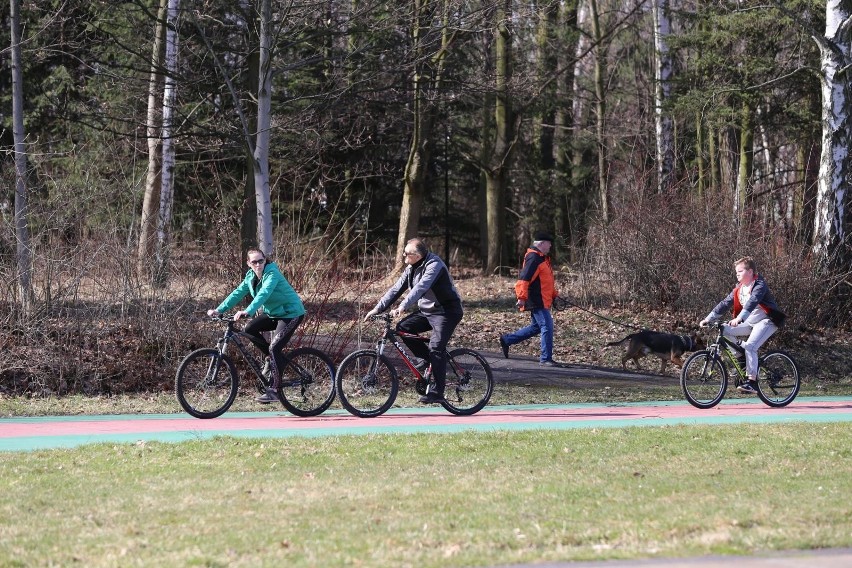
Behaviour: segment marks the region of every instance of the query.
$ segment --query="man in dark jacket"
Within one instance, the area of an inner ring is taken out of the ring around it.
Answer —
[[[404,258],[407,266],[400,278],[383,296],[376,306],[365,316],[365,320],[376,314],[384,312],[398,300],[405,291],[409,291],[397,308],[391,311],[392,316],[398,316],[416,306],[419,310],[400,320],[395,329],[416,335],[432,329],[428,350],[422,341],[403,339],[413,355],[430,362],[436,390],[428,392],[419,400],[426,405],[443,401],[446,382],[446,363],[445,350],[454,330],[462,318],[463,312],[461,299],[447,268],[441,258],[429,251],[422,239],[414,238],[408,241],[404,249]]]
[[[543,366],[557,366],[552,358],[553,348],[553,322],[550,310],[554,300],[558,295],[549,254],[553,239],[548,233],[537,233],[531,247],[527,250],[515,289],[517,300],[516,307],[522,311],[529,311],[532,322],[527,326],[505,335],[498,337],[504,357],[508,358],[510,346],[540,334],[541,348],[539,364]]]

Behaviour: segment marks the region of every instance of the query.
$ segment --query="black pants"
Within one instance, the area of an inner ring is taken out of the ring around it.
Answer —
[[[463,313],[425,314],[418,312],[406,317],[397,324],[396,329],[408,333],[419,334],[429,330],[433,330],[427,348],[425,342],[414,339],[402,339],[415,357],[430,360],[437,393],[443,397],[446,383],[446,362],[445,352],[449,341],[455,329],[462,318]]]
[[[272,318],[264,313],[254,318],[245,326],[244,330],[259,349],[266,355],[275,354],[271,359],[274,370],[275,383],[271,386],[277,389],[280,376],[279,370],[281,353],[304,318],[304,316],[299,316],[295,318]],[[262,336],[262,332],[275,330],[271,341],[267,343],[266,339]]]

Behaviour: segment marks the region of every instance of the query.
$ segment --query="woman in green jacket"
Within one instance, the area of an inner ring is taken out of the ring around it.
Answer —
[[[217,307],[207,311],[209,316],[214,317],[228,311],[249,294],[253,299],[245,309],[236,312],[234,319],[238,320],[244,317],[254,317],[243,329],[265,355],[275,354],[270,360],[273,366],[275,381],[257,401],[266,404],[278,401],[277,393],[279,377],[278,366],[278,358],[304,317],[306,312],[301,299],[280,271],[274,262],[268,262],[263,252],[257,249],[248,249],[247,254],[247,264],[249,268],[243,280],[231,294]],[[271,342],[267,343],[262,332],[275,330]]]

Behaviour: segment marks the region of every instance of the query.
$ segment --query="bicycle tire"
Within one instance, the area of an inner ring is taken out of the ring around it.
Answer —
[[[781,351],[771,351],[760,358],[757,386],[757,393],[760,400],[770,407],[783,407],[791,403],[798,394],[801,384],[799,370],[794,360],[787,354]]]
[[[493,390],[494,383],[492,370],[486,359],[477,352],[466,348],[458,348],[449,352],[446,376],[445,400],[441,404],[446,410],[456,415],[473,415],[487,405]]]
[[[205,419],[218,417],[228,410],[237,396],[239,381],[236,369],[231,359],[214,348],[201,348],[190,353],[182,360],[177,369],[175,381],[175,394],[182,408],[193,417]]]
[[[335,381],[337,395],[342,406],[353,415],[363,418],[377,417],[386,412],[395,402],[399,388],[399,381],[396,371],[388,358],[374,350],[359,350],[347,355],[339,365]]]
[[[682,368],[680,376],[680,384],[685,397],[690,404],[701,409],[709,409],[719,404],[726,392],[728,381],[727,371],[719,358],[713,356],[709,350],[702,350],[694,353],[687,359]]]
[[[285,354],[284,361],[280,370],[281,377],[277,394],[282,404],[290,413],[301,417],[316,416],[328,409],[334,399],[335,393],[335,369],[332,360],[322,351],[308,347],[302,347]]]

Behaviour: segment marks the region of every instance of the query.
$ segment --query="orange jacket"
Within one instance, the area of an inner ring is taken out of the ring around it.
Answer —
[[[539,309],[543,308],[550,309],[554,300],[558,295],[556,288],[550,257],[545,255],[534,246],[527,249],[519,276],[515,286],[516,299],[525,301],[525,306],[520,310],[529,309]]]

